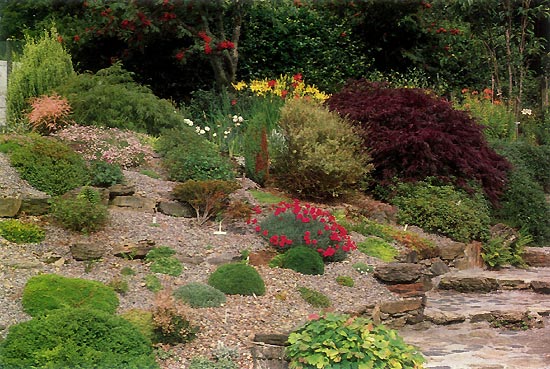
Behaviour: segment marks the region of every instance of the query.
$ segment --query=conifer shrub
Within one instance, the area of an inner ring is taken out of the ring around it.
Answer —
[[[111,312],[107,312],[91,308],[79,308],[57,309],[56,310],[10,327],[7,337],[0,345],[0,367],[17,369],[36,368],[80,368],[85,369],[104,368],[159,369],[154,357],[151,341],[144,336],[134,325]]]
[[[299,246],[289,249],[285,254],[282,263],[282,268],[291,269],[302,274],[313,275],[320,275],[324,274],[324,263],[320,254],[314,249],[304,246]]]
[[[51,93],[55,89],[75,74],[70,56],[58,40],[57,31],[53,26],[49,31],[45,31],[37,40],[27,35],[21,57],[15,65],[9,77],[7,96],[6,111],[8,126],[15,129],[27,123],[25,115],[30,109],[30,99]]]
[[[33,316],[37,316],[44,313],[48,313],[52,310],[68,308],[75,308],[79,307],[100,310],[110,314],[114,314],[118,306],[119,302],[118,298],[113,289],[98,281],[88,280],[77,278],[69,278],[54,274],[41,274],[33,277],[29,279],[23,291],[22,303],[24,311]]]
[[[174,298],[181,300],[193,308],[212,307],[218,307],[222,305],[226,302],[225,294],[219,290],[209,285],[196,282],[192,282],[178,288],[174,293]]]
[[[21,177],[34,187],[53,196],[61,195],[77,187],[87,184],[89,180],[89,173],[85,161],[76,153],[66,145],[53,139],[38,137],[33,137],[31,141],[23,143],[12,151],[10,158],[11,165],[17,170]]]
[[[282,188],[300,196],[323,199],[336,197],[344,193],[351,188],[356,187],[364,181],[366,175],[372,168],[368,164],[370,159],[367,153],[361,151],[360,140],[349,122],[315,103],[309,102],[305,99],[288,100],[282,109],[279,123],[285,144],[281,152],[277,153],[273,161],[273,176],[276,183]]]
[[[265,285],[263,280],[259,273],[251,266],[239,263],[232,263],[219,266],[210,276],[208,280],[208,284],[226,294],[233,295],[237,294],[242,295],[255,295],[259,296],[265,294]]]
[[[152,341],[154,338],[154,331],[153,316],[152,312],[148,310],[138,309],[131,309],[120,314],[120,316],[131,323],[147,338]]]
[[[420,181],[412,184],[399,184],[397,190],[397,195],[392,199],[392,203],[399,208],[397,215],[398,221],[402,224],[417,225],[426,231],[444,235],[461,242],[468,242],[472,240],[488,240],[490,221],[490,209],[482,195],[470,195],[449,185],[437,186],[428,181]]]
[[[106,225],[109,219],[109,214],[107,206],[103,205],[98,191],[90,187],[83,187],[81,191],[75,196],[59,197],[53,200],[50,212],[54,220],[64,228],[74,231],[88,233],[96,231]]]
[[[154,335],[153,342],[157,343],[174,344],[189,342],[195,338],[199,328],[193,325],[189,319],[190,313],[189,309],[185,305],[181,305],[176,304],[173,296],[167,292],[161,292],[157,294],[155,301],[155,308],[153,309],[152,316],[154,330],[153,331]]]
[[[44,240],[45,236],[45,230],[41,227],[39,225],[28,222],[23,222],[17,219],[9,219],[0,221],[0,236],[11,242],[14,242],[19,244],[26,243],[38,243]]]
[[[94,74],[84,73],[71,77],[57,91],[68,99],[73,110],[71,118],[79,124],[124,129],[155,135],[160,134],[161,129],[175,127],[183,123],[183,118],[170,101],[156,97],[150,89],[135,82],[132,73],[124,69],[121,63],[116,63],[109,67],[101,70]]]
[[[202,224],[212,217],[218,214],[221,210],[229,204],[229,195],[240,187],[237,182],[228,180],[203,180],[199,181],[193,180],[189,180],[175,186],[173,190],[173,195],[175,199],[188,204],[195,210],[198,223]]]
[[[163,131],[158,142],[158,147],[159,151],[163,156],[163,166],[167,169],[170,180],[181,182],[189,180],[209,180],[213,179],[226,180],[233,179],[235,176],[233,169],[229,160],[221,155],[216,145],[197,133],[190,126],[184,125],[176,129],[170,129]]]
[[[402,182],[419,181],[431,176],[438,178],[445,182],[468,188],[468,184],[473,181],[481,186],[488,199],[495,205],[498,201],[499,196],[503,193],[510,165],[507,160],[497,154],[488,146],[480,126],[464,111],[454,110],[449,102],[425,90],[404,88],[390,88],[386,85],[373,83],[363,80],[349,82],[341,91],[331,96],[326,103],[331,110],[349,118],[361,132],[364,146],[369,149],[375,169],[371,175],[382,186],[394,183],[396,179]]]

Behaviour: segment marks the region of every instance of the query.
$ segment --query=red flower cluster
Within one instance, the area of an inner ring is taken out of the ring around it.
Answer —
[[[275,87],[275,86],[277,82],[276,80],[269,80],[268,83],[268,87],[272,88]]]
[[[127,19],[123,19],[121,23],[121,27],[122,29],[126,29],[135,30],[135,26],[134,22]]]
[[[210,45],[210,43],[212,40],[212,38],[205,33],[207,32],[201,31],[199,32],[198,33],[198,37],[202,39],[205,42],[204,49],[205,54],[210,54],[212,53],[212,49]]]
[[[73,41],[75,42],[79,42],[80,40],[80,36],[78,35],[74,35],[73,37]]]
[[[456,29],[452,29],[449,31],[451,35],[456,35],[460,34],[460,30],[455,28]]]
[[[221,41],[218,45],[218,49],[220,50],[229,49],[234,49],[235,46],[234,43],[228,40],[223,40],[225,41]]]
[[[356,244],[352,241],[345,228],[337,223],[335,217],[327,211],[309,204],[301,205],[299,200],[295,199],[292,203],[282,202],[277,205],[272,216],[279,218],[284,215],[289,216],[295,215],[292,219],[296,222],[296,226],[302,229],[306,229],[300,239],[293,239],[287,235],[283,234],[271,234],[269,229],[262,229],[255,218],[247,221],[248,224],[255,225],[255,231],[268,239],[271,245],[286,248],[293,244],[303,244],[316,250],[325,258],[334,256],[339,249],[346,253],[356,248]],[[258,207],[253,210],[258,214],[262,211]]]
[[[168,12],[164,12],[160,18],[161,21],[169,21],[173,19],[176,19],[176,14],[174,13]]]
[[[146,27],[151,25],[151,22],[144,13],[140,12],[137,13],[139,14],[137,14],[142,24],[142,25]]]
[[[181,49],[177,54],[176,52],[175,58],[179,61],[180,61],[184,58],[185,54],[183,50],[182,52]]]

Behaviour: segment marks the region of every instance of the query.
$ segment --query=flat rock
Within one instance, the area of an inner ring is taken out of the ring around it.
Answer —
[[[444,290],[453,290],[461,292],[480,292],[484,293],[498,290],[500,286],[498,282],[495,278],[483,277],[460,277],[444,276],[440,281],[438,287]]]
[[[50,209],[50,202],[51,196],[35,197],[28,197],[26,196],[22,198],[21,206],[19,210],[19,214],[23,213],[27,215],[32,215],[36,216],[43,215],[48,213]]]
[[[134,242],[127,242],[123,243],[113,246],[112,251],[113,255],[124,258],[129,259],[143,259],[147,254],[156,244],[156,242],[152,240],[147,239]]]
[[[196,215],[195,211],[188,205],[175,201],[160,201],[157,206],[157,209],[159,212],[169,216],[190,218],[194,218]]]
[[[463,256],[466,248],[466,244],[460,242],[450,241],[442,245],[438,245],[439,250],[440,258],[444,260],[450,261]]]
[[[135,186],[132,185],[116,184],[115,185],[108,187],[108,190],[111,198],[113,198],[117,196],[130,196],[134,194],[135,192]]]
[[[380,305],[380,312],[384,314],[389,314],[391,315],[400,313],[404,313],[421,309],[423,306],[423,298],[412,298],[410,299],[406,299],[395,301],[382,302]]]
[[[110,205],[121,207],[125,207],[137,210],[141,210],[147,212],[154,212],[157,204],[155,200],[148,198],[137,196],[116,196],[110,201]]]
[[[82,261],[95,260],[99,259],[103,257],[105,253],[105,246],[95,243],[75,243],[70,246],[70,250],[72,255],[75,260]]]
[[[390,283],[411,283],[415,282],[424,274],[425,268],[424,266],[418,264],[408,263],[390,263],[388,264],[380,265],[375,268],[374,275],[379,280]]]
[[[531,281],[531,287],[535,292],[545,294],[550,294],[550,282],[548,281],[543,281],[533,280],[535,281]]]
[[[550,267],[550,247],[526,247],[522,256],[523,260],[530,266],[535,267]]]

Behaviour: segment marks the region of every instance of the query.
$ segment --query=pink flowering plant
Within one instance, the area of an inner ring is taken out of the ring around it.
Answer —
[[[98,160],[113,164],[117,164],[126,169],[131,167],[135,167],[152,159],[154,153],[151,147],[142,143],[137,133],[130,131],[113,128],[104,128],[92,126],[86,126],[72,125],[57,132],[55,136],[69,144],[75,151],[82,155],[85,160],[92,161]]]
[[[328,211],[309,204],[302,204],[296,198],[292,203],[283,201],[275,206],[272,213],[260,222],[256,218],[252,218],[247,222],[256,228],[254,230],[282,253],[292,247],[303,246],[314,248],[327,262],[344,260],[350,251],[356,249],[356,244],[351,239],[345,228],[338,223],[333,215]],[[261,214],[261,208],[255,207],[256,214]]]

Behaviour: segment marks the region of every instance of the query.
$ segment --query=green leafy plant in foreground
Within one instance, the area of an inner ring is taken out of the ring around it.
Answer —
[[[26,223],[16,219],[9,219],[0,222],[0,236],[11,242],[14,242],[19,244],[26,243],[38,243],[44,240],[45,236],[45,232],[43,228],[35,224],[30,223]]]
[[[290,334],[288,340],[289,345],[286,350],[286,354],[290,361],[290,368],[297,369],[305,369],[328,368],[334,369],[355,368],[397,368],[418,369],[423,368],[424,358],[414,347],[406,344],[396,331],[388,329],[381,325],[374,325],[369,319],[329,313],[321,317],[316,315],[310,316],[311,320],[302,327]]]

